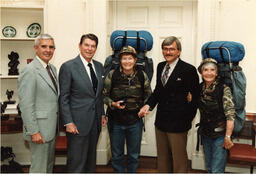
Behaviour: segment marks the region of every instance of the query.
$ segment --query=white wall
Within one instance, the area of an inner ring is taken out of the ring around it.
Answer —
[[[230,40],[240,42],[245,46],[246,53],[244,60],[240,63],[244,71],[247,78],[246,110],[248,112],[256,112],[256,104],[255,100],[256,96],[256,92],[255,88],[256,84],[256,80],[255,76],[256,72],[256,59],[255,61],[256,55],[256,43],[255,45],[256,37],[256,20],[253,19],[256,17],[256,0],[222,0],[218,5],[219,14],[219,18],[215,20],[217,20],[216,27],[217,27],[216,32],[216,40]]]
[[[46,7],[45,14],[45,32],[50,34],[55,38],[56,49],[54,57],[51,61],[55,66],[59,69],[62,63],[77,56],[79,53],[78,45],[82,34],[86,33],[86,4],[84,0],[45,0]]]

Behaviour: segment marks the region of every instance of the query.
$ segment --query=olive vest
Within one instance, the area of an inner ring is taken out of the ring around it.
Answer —
[[[110,98],[114,101],[124,100],[125,102],[125,109],[120,110],[116,108],[112,111],[109,107],[108,110],[110,119],[111,119],[118,123],[123,125],[127,125],[135,123],[139,119],[138,114],[139,110],[143,105],[143,100],[144,88],[143,90],[144,83],[144,79],[142,85],[142,79],[138,76],[143,76],[143,80],[144,78],[144,74],[140,71],[135,71],[135,73],[131,77],[126,75],[123,73],[121,73],[119,69],[116,69],[113,74],[111,79],[112,83],[111,82]]]
[[[216,138],[224,135],[225,134],[226,124],[226,116],[225,116],[223,107],[220,102],[219,99],[220,97],[222,100],[223,92],[223,88],[221,88],[221,84],[217,84],[215,90],[210,93],[203,93],[202,88],[202,84],[200,84],[201,91],[200,95],[199,104],[200,115],[201,115],[199,126],[199,134],[212,138]],[[220,96],[218,98],[218,95],[222,95]]]

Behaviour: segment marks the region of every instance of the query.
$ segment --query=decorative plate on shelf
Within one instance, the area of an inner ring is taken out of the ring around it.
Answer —
[[[27,29],[27,33],[26,31],[28,37],[33,38],[37,37],[41,32],[41,27],[39,23],[33,23],[30,25],[29,26]]]
[[[14,37],[16,34],[16,29],[14,27],[10,26],[7,26],[2,29],[2,33],[4,37]]]

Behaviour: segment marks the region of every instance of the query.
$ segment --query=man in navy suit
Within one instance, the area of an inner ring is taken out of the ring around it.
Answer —
[[[155,89],[145,106],[141,108],[139,115],[141,116],[145,115],[158,104],[155,123],[156,141],[157,142],[158,168],[159,172],[170,173],[168,172],[179,173],[187,173],[187,161],[188,161],[186,148],[187,142],[187,135],[188,131],[191,127],[191,123],[196,114],[196,105],[199,93],[199,78],[195,67],[185,62],[180,59],[181,47],[180,41],[176,37],[172,36],[165,39],[162,44],[162,53],[166,61],[159,63],[157,69],[157,80]]]
[[[94,174],[96,165],[96,150],[99,134],[101,130],[101,124],[106,126],[106,120],[104,111],[104,107],[102,95],[103,85],[103,65],[99,62],[92,59],[96,51],[98,43],[98,39],[96,35],[92,34],[87,34],[82,36],[79,45],[80,54],[75,58],[66,62],[61,66],[59,75],[60,83],[60,107],[62,120],[66,128],[67,138],[67,168],[68,172],[73,173],[89,172]]]

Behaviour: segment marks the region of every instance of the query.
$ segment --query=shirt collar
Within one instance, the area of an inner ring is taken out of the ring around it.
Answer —
[[[80,58],[85,66],[88,66],[89,62],[87,60],[86,62],[86,60],[80,53]],[[94,67],[93,61],[90,62]]]
[[[178,57],[175,61],[170,64],[169,63],[170,69],[173,69],[175,67],[179,60],[179,59]],[[167,62],[166,65],[168,64]]]
[[[35,57],[37,58],[44,68],[46,68],[48,64],[47,64],[37,56]]]
[[[119,69],[122,75],[128,77],[134,77],[137,72],[136,68],[134,66],[134,70],[132,74],[128,75],[126,75],[123,71],[123,67],[122,69],[121,65]],[[135,64],[135,66],[136,66],[136,65]]]

